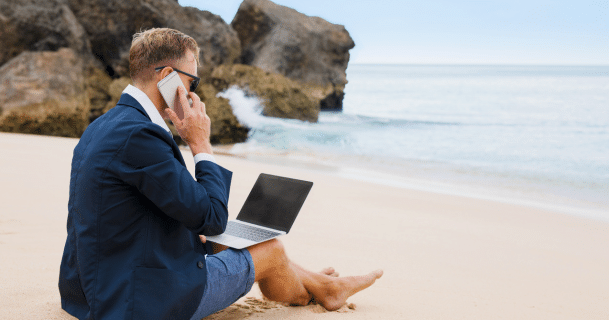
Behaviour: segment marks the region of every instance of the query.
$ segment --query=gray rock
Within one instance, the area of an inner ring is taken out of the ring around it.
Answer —
[[[65,46],[71,48],[81,55],[88,55],[92,51],[84,28],[77,20],[69,6],[67,0],[22,0],[18,1],[10,0],[0,0],[0,40],[2,44],[0,48],[0,66],[23,51],[54,51]]]
[[[85,94],[83,61],[73,49],[63,48],[55,52],[48,51],[36,52],[25,51],[5,64],[0,69],[0,105],[6,113],[12,109],[53,100],[62,102],[66,105],[77,100],[81,102]]]
[[[104,63],[108,72],[113,76],[128,76],[128,57],[133,34],[137,32],[155,27],[167,27],[179,30],[193,37],[201,48],[200,58],[201,66],[200,73],[210,72],[216,66],[223,63],[232,63],[240,55],[240,45],[236,32],[218,16],[192,7],[182,7],[174,0],[68,0],[70,7],[79,21],[84,26],[91,44],[93,54]]]
[[[217,15],[191,7],[182,7],[174,0],[0,0],[0,40],[3,45],[0,49],[0,65],[26,50],[33,51],[53,51],[63,47],[70,47],[85,58],[94,57],[101,62],[111,76],[128,76],[128,57],[133,33],[155,27],[167,27],[179,30],[193,37],[198,43],[201,49],[201,73],[209,72],[216,66],[223,63],[233,63],[239,56],[241,51],[239,40],[235,31]]]
[[[355,45],[349,34],[342,25],[332,24],[319,17],[309,17],[294,10],[274,3],[268,0],[244,0],[230,25],[237,31],[242,47],[241,63],[258,67],[268,72],[278,73],[299,81],[323,85],[334,85],[341,93],[347,81],[346,70],[349,59],[349,52]]]
[[[77,53],[72,49],[66,47],[54,52],[50,51],[35,52],[25,51],[5,64],[0,69],[0,107],[4,110],[0,124],[1,131],[77,137],[81,135],[88,123],[89,104],[84,83],[84,63]]]

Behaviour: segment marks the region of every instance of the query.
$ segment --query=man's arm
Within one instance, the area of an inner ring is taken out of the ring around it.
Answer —
[[[198,181],[195,181],[189,171],[175,158],[170,139],[166,132],[151,123],[150,126],[134,128],[121,151],[122,164],[119,173],[121,180],[133,186],[167,215],[183,223],[187,228],[199,234],[214,235],[222,233],[225,229],[228,216],[227,205],[232,173],[218,165],[208,161],[200,161],[195,167],[195,174]]]

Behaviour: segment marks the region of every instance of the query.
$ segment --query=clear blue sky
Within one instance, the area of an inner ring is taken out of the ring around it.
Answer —
[[[435,0],[410,1],[406,0],[380,0],[374,1],[340,0],[276,0],[275,3],[290,7],[305,14],[321,17],[333,23],[344,25],[357,45],[351,52],[351,63],[470,64],[532,64],[555,65],[609,65],[609,0],[600,1],[578,0],[499,0],[495,1]],[[192,6],[220,15],[227,23],[231,22],[242,0],[178,0],[182,6]]]

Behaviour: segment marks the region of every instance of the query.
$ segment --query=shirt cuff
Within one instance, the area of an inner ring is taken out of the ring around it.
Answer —
[[[199,153],[195,155],[194,158],[195,165],[199,162],[205,160],[205,161],[209,161],[215,163],[216,163],[214,156],[210,154],[206,153]]]

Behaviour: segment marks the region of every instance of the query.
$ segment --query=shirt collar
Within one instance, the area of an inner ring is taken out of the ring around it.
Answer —
[[[142,106],[147,114],[150,118],[152,122],[160,126],[164,129],[171,135],[171,131],[155,106],[146,94],[135,86],[129,85],[124,89],[123,93],[129,94],[132,97]]]

